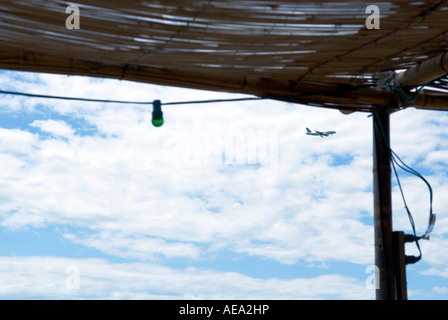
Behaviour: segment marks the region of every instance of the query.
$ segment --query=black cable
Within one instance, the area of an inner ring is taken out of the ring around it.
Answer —
[[[428,187],[430,195],[430,222],[433,215],[433,210],[432,206],[433,198],[433,193],[432,188],[428,181],[418,172],[404,163],[404,162],[391,148],[389,142],[386,138],[386,136],[380,120],[378,114],[374,114],[375,120],[375,125],[379,128],[385,142],[386,142],[389,152],[389,156],[392,166],[402,198],[411,226],[413,233],[411,237],[407,236],[408,241],[405,242],[411,242],[415,241],[417,248],[419,252],[419,256],[406,256],[407,263],[414,263],[420,260],[422,256],[421,248],[418,241],[424,237],[422,236],[417,236],[416,232],[415,223],[412,215],[407,205],[407,204],[399,177],[395,165],[396,165],[403,170],[422,179]]]
[[[264,97],[246,97],[248,98],[243,98],[223,99],[217,99],[205,100],[191,101],[175,102],[171,102],[163,103],[163,105],[178,105],[197,104],[218,103],[225,102],[232,102],[249,101],[262,100],[271,99],[271,97],[267,97],[263,98]]]
[[[54,99],[65,100],[79,101],[88,102],[112,103],[127,104],[153,104],[153,102],[141,102],[131,101],[109,100],[103,99],[81,98],[69,97],[61,96],[57,96],[38,94],[26,93],[20,92],[16,92],[0,90],[0,94],[5,94],[21,96],[36,98]]]
[[[421,238],[417,237],[414,219],[408,207],[402,188],[398,173],[397,172],[395,165],[396,161],[395,157],[393,157],[391,162],[392,166],[399,188],[404,205],[405,208],[409,219],[413,234],[413,239],[411,240],[415,241],[416,245],[417,248],[419,252],[419,256],[415,257],[415,262],[419,261],[421,259],[422,255],[421,249],[418,240]],[[391,149],[391,154],[393,155],[394,153]],[[397,165],[399,166],[398,162]]]
[[[167,102],[162,105],[176,105],[199,104],[211,103],[234,102],[246,101],[269,100],[291,100],[297,98],[301,98],[313,96],[337,94],[341,95],[341,89],[334,90],[310,93],[283,95],[259,97],[234,98],[226,99],[195,100],[189,101]],[[154,101],[133,101],[111,100],[104,99],[82,98],[37,94],[0,90],[0,94],[5,94],[29,97],[34,98],[54,99],[75,101],[107,103],[129,104],[148,105],[153,105]],[[342,91],[347,92],[362,88],[370,87],[373,85],[362,85],[349,88]]]

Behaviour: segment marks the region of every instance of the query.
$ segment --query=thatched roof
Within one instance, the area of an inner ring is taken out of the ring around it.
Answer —
[[[380,10],[380,29],[369,30],[366,25],[368,3],[364,1],[342,0],[336,1],[236,0],[159,1],[143,0],[81,0],[70,2],[55,0],[2,0],[0,4],[0,68],[18,70],[104,77],[192,88],[250,94],[258,96],[273,96],[306,104],[350,110],[371,111],[371,105],[387,102],[387,91],[373,89],[377,80],[383,78],[386,72],[411,68],[426,60],[446,53],[448,45],[448,4],[439,0],[413,2],[401,0],[377,3]],[[417,107],[448,109],[448,79],[442,78],[431,85],[444,91],[435,94],[425,90],[416,102]],[[66,25],[66,7],[70,4],[80,8],[80,29],[67,30]],[[292,98],[296,94],[307,94]]]

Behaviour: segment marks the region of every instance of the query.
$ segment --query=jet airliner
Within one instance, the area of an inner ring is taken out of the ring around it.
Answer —
[[[330,136],[336,133],[335,131],[319,131],[315,130],[315,132],[313,132],[308,128],[306,128],[307,132],[305,133],[308,135],[316,136],[320,136],[321,138]]]

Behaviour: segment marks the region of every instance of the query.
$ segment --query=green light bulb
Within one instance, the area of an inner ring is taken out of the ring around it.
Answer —
[[[159,127],[163,125],[164,124],[164,120],[163,118],[159,119],[155,119],[153,116],[152,123],[155,127]]]
[[[155,127],[159,127],[163,125],[164,124],[163,113],[161,109],[161,101],[159,100],[155,100],[153,103],[152,122],[152,123]]]

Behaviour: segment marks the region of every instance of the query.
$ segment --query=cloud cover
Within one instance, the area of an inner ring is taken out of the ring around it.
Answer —
[[[123,264],[110,264],[110,268],[128,271],[127,267],[156,266],[166,273],[183,273],[190,287],[199,280],[193,274],[226,279],[229,274],[224,270],[195,269],[190,271],[173,267],[176,258],[190,261],[210,261],[221,255],[242,255],[289,265],[329,263],[344,263],[365,266],[373,263],[371,120],[366,114],[343,115],[338,112],[271,101],[164,107],[165,125],[157,129],[150,125],[150,106],[83,103],[51,100],[23,99],[8,96],[3,98],[2,114],[8,121],[0,125],[0,226],[9,230],[36,230],[59,227],[62,239],[129,261]],[[151,86],[126,82],[75,77],[5,73],[0,83],[28,92],[87,97],[149,101],[160,99],[164,102],[229,97],[224,94]],[[447,188],[444,153],[447,117],[440,113],[406,110],[392,116],[392,147],[407,161],[428,171],[430,181],[437,186],[434,205],[436,210],[444,208],[446,200],[437,196]],[[365,289],[364,279],[330,273],[315,277],[291,279],[288,288],[300,287],[301,292],[269,290],[277,277],[270,274],[261,280],[242,274],[231,274],[232,280],[261,288],[253,293],[235,287],[227,288],[222,280],[212,280],[225,290],[210,293],[204,286],[191,293],[193,297],[206,298],[215,297],[232,298],[256,296],[263,299],[262,292],[271,292],[266,298],[368,298],[373,293]],[[418,209],[415,219],[418,227],[425,228],[428,199],[421,196],[426,190],[412,178],[407,185],[412,207]],[[96,297],[136,298],[164,297],[165,293],[145,293],[153,286],[124,290],[122,294],[111,286]],[[18,260],[40,265],[46,259],[51,262],[58,261],[59,257],[3,257],[4,268]],[[305,127],[322,130],[333,129],[338,133],[330,139],[304,136]],[[402,205],[395,189],[394,206],[398,208],[397,226],[410,230],[405,214],[400,213]],[[446,232],[446,218],[439,214],[435,235],[443,240]],[[89,271],[96,264],[106,268],[107,261],[79,259]],[[187,286],[174,292],[173,297],[188,297]],[[431,244],[425,244],[428,262],[433,260]],[[308,295],[306,289],[312,282],[318,288]]]

